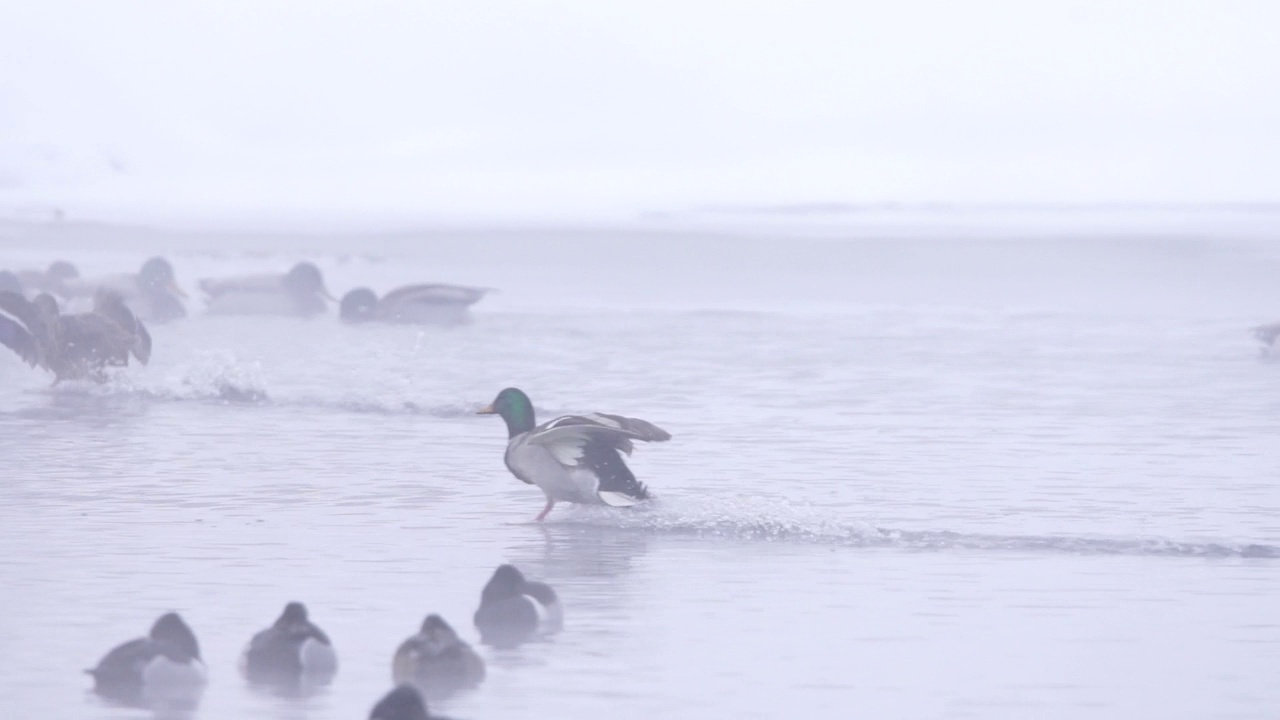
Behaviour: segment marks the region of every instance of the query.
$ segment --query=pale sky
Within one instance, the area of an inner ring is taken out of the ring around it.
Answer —
[[[602,2],[579,0],[510,3],[221,0],[216,2],[3,0],[0,48],[0,203],[55,201],[79,211],[124,215],[160,206],[207,212],[357,212],[413,215],[628,212],[705,204],[817,202],[1161,202],[1280,201],[1280,3],[1267,1],[930,2]]]

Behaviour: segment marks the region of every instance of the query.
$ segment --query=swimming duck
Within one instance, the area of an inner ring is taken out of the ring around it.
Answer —
[[[398,683],[414,683],[433,696],[446,696],[459,690],[477,686],[485,678],[485,665],[480,657],[439,615],[431,614],[426,617],[418,633],[405,640],[396,651],[393,661],[393,679]]]
[[[563,624],[563,612],[555,591],[545,583],[529,581],[513,565],[505,564],[497,569],[482,591],[481,604],[474,616],[474,622],[482,637],[482,643],[498,646],[514,646],[526,641],[536,635],[557,632]]]
[[[504,458],[510,472],[523,482],[539,486],[546,496],[546,505],[534,520],[541,522],[558,501],[623,507],[634,505],[651,497],[644,484],[638,481],[623,460],[621,453],[631,454],[634,441],[661,442],[671,439],[671,434],[647,421],[602,413],[562,416],[535,427],[535,412],[529,397],[518,388],[506,388],[499,393],[492,404],[480,410],[477,414],[499,414],[508,426],[509,440]]]
[[[147,322],[164,323],[183,318],[188,314],[182,300],[187,297],[186,292],[178,285],[172,264],[164,257],[152,257],[145,262],[138,273],[125,273],[95,278],[70,279],[62,283],[58,292],[68,298],[93,296],[99,289],[107,289],[120,295],[139,317]]]
[[[419,692],[414,686],[407,684],[401,684],[387,694],[375,705],[370,714],[369,720],[449,720],[441,716],[429,714],[426,703]]]
[[[295,682],[305,678],[323,682],[332,678],[337,669],[337,658],[328,636],[309,619],[306,606],[299,602],[289,602],[272,626],[255,634],[242,655],[241,669],[250,681],[266,683]]]
[[[33,367],[38,366],[55,374],[55,384],[65,380],[91,379],[97,382],[105,382],[105,366],[127,366],[130,354],[145,366],[149,360],[152,344],[148,330],[130,311],[118,294],[101,289],[95,296],[93,312],[64,315],[52,295],[43,292],[31,301],[16,293],[0,292],[0,344],[6,345]]]
[[[404,324],[460,324],[470,321],[469,307],[483,298],[488,289],[442,284],[418,284],[395,289],[380,299],[369,288],[358,288],[349,292],[341,299],[339,316],[344,322],[357,323],[376,321]]]
[[[77,280],[80,276],[78,269],[70,262],[62,260],[52,262],[46,270],[42,271],[30,270],[20,271],[15,275],[25,291],[44,292],[65,296],[65,284]]]
[[[272,274],[219,279],[205,279],[200,281],[200,286],[209,299],[208,312],[212,314],[239,315],[280,315],[304,317],[327,312],[327,301],[334,301],[333,296],[327,291],[320,270],[311,262],[300,262],[284,275]]]
[[[96,692],[105,697],[128,702],[137,702],[158,697],[178,696],[199,693],[206,681],[206,672],[194,634],[177,613],[169,612],[155,621],[147,637],[136,639],[117,646],[104,656],[95,668],[85,671],[94,678]]]
[[[1280,338],[1280,322],[1258,326],[1252,329],[1253,334],[1262,345],[1261,350],[1263,354],[1271,354],[1277,351],[1276,342],[1277,338]]]

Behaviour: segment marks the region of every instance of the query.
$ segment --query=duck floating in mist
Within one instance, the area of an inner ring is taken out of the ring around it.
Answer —
[[[515,646],[536,636],[560,631],[563,623],[563,612],[555,591],[547,584],[527,580],[519,570],[506,563],[497,569],[482,591],[480,606],[474,615],[474,621],[484,643],[501,647]]]
[[[276,315],[306,317],[328,312],[327,301],[335,300],[325,287],[322,274],[316,265],[309,262],[300,262],[285,274],[272,274],[201,280],[199,284],[209,300],[207,311],[211,314],[234,315]]]
[[[408,684],[402,684],[391,691],[380,700],[372,709],[369,716],[369,720],[449,720],[441,716],[429,714],[426,702],[417,688]]]
[[[420,284],[397,288],[379,299],[373,291],[367,288],[359,288],[349,291],[341,300],[339,312],[340,318],[347,323],[382,322],[405,324],[433,324],[452,325],[463,324],[470,321],[469,307],[484,297],[488,289],[442,284]]]
[[[670,433],[644,420],[601,413],[558,417],[540,426],[535,426],[535,412],[529,397],[518,388],[506,388],[499,393],[492,404],[480,410],[477,414],[499,414],[505,422],[510,436],[503,459],[511,473],[525,483],[537,485],[546,495],[546,506],[534,519],[541,522],[559,501],[620,507],[635,505],[651,497],[644,484],[637,480],[622,458],[622,454],[630,454],[634,448],[633,441],[660,442],[670,440]]]
[[[154,257],[147,260],[137,273],[125,273],[96,278],[84,278],[65,281],[61,287],[61,294],[67,298],[90,297],[100,289],[106,289],[116,293],[130,306],[140,319],[154,323],[163,323],[184,318],[187,312],[182,300],[188,297],[186,292],[178,285],[172,264],[164,257]]]
[[[393,659],[393,678],[396,683],[416,685],[430,696],[443,697],[463,689],[474,687],[482,682],[485,676],[485,665],[479,655],[457,635],[453,628],[438,615],[432,614],[425,618],[418,633],[405,640],[398,648]]]
[[[272,626],[254,635],[242,656],[241,669],[250,682],[291,685],[306,681],[322,684],[331,679],[337,671],[337,657],[329,638],[320,628],[310,621],[306,607],[301,602],[289,602]]]
[[[67,297],[65,285],[80,278],[80,274],[76,266],[65,260],[54,261],[45,271],[28,270],[16,272],[15,277],[20,284],[20,292],[30,292],[35,293],[44,292]]]
[[[1264,355],[1280,355],[1280,348],[1277,347],[1277,339],[1280,338],[1280,322],[1258,326],[1252,329],[1254,336],[1262,345],[1261,350]]]
[[[40,367],[55,374],[55,384],[65,380],[90,379],[100,383],[106,381],[105,368],[109,366],[126,366],[131,355],[144,365],[150,360],[152,341],[146,327],[134,316],[117,293],[100,289],[94,298],[94,309],[91,313],[62,314],[56,300],[50,294],[42,293],[29,302],[23,295],[0,291],[0,343],[10,348],[32,367]]]
[[[85,671],[94,678],[96,692],[104,697],[128,703],[140,703],[158,699],[191,697],[197,695],[203,689],[207,676],[195,635],[178,614],[170,612],[163,615],[155,621],[147,636],[121,644],[106,654],[95,668]]]

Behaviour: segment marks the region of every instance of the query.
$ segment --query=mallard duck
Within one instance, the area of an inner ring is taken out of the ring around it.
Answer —
[[[535,427],[535,412],[529,397],[518,388],[506,388],[499,393],[492,404],[480,410],[477,414],[499,414],[508,426],[509,440],[504,458],[510,472],[523,482],[539,486],[546,496],[546,505],[534,520],[541,522],[559,501],[620,507],[630,506],[651,498],[646,486],[637,480],[622,458],[623,453],[629,455],[633,449],[632,441],[661,442],[672,438],[669,433],[647,421],[602,413],[562,416]]]
[[[267,683],[296,682],[304,678],[322,682],[331,678],[337,671],[337,658],[328,636],[309,619],[306,607],[301,602],[289,602],[272,626],[254,635],[242,657],[241,667],[249,681]]]
[[[396,651],[393,661],[393,680],[398,683],[412,683],[434,696],[445,696],[477,685],[485,678],[485,665],[480,657],[439,615],[431,614],[426,617],[418,633],[405,640]]]
[[[63,282],[57,292],[67,298],[92,296],[100,289],[107,289],[121,296],[140,318],[148,322],[162,323],[184,318],[187,314],[182,299],[188,298],[186,292],[178,285],[172,264],[164,257],[152,257],[145,262],[137,273],[125,273],[95,278],[72,279]]]
[[[413,685],[403,684],[398,686],[382,698],[374,707],[369,716],[369,720],[449,720],[441,716],[429,714],[427,706],[419,691]]]
[[[333,297],[327,290],[320,270],[311,262],[300,262],[284,275],[271,274],[218,279],[205,279],[200,281],[200,286],[209,299],[208,312],[212,314],[241,315],[280,315],[304,317],[326,312],[328,308],[326,301],[334,301]]]
[[[563,621],[562,609],[555,591],[545,583],[528,581],[518,569],[505,563],[497,569],[482,591],[481,602],[474,616],[474,622],[484,643],[499,646],[515,646],[537,635],[555,632],[561,628]]]
[[[181,695],[200,691],[206,682],[206,670],[200,655],[199,646],[194,634],[177,613],[170,612],[163,615],[153,624],[147,637],[136,639],[117,646],[105,655],[95,668],[85,671],[94,678],[96,692],[106,697],[127,702],[137,702],[158,696]]]
[[[55,374],[55,384],[64,380],[91,379],[97,382],[105,382],[104,368],[108,366],[126,366],[131,355],[144,365],[149,361],[152,342],[146,327],[135,317],[118,294],[101,289],[95,296],[93,312],[62,315],[57,302],[50,294],[42,293],[30,302],[16,293],[0,292],[0,342],[13,350],[32,367],[39,366]]]
[[[65,297],[65,285],[76,280],[80,277],[79,271],[72,263],[62,260],[55,261],[44,271],[31,270],[19,271],[16,276],[23,290],[31,292],[45,292]]]
[[[380,299],[369,288],[357,288],[345,294],[340,304],[339,316],[344,322],[357,323],[376,321],[406,324],[460,324],[469,321],[469,307],[480,300],[487,293],[487,289],[441,284],[418,284],[395,289]]]
[[[1262,345],[1261,351],[1265,354],[1276,352],[1276,341],[1280,336],[1280,322],[1253,327],[1252,331],[1255,337]]]

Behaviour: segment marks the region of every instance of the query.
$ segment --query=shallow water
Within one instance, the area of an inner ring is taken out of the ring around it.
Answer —
[[[361,718],[390,684],[390,654],[428,612],[440,612],[474,643],[469,617],[492,567],[507,560],[557,587],[566,607],[566,630],[550,641],[486,655],[490,676],[479,689],[432,707],[454,717],[849,717],[862,712],[902,718],[1054,717],[1271,718],[1280,704],[1280,618],[1279,366],[1260,359],[1244,328],[1280,318],[1280,252],[1258,237],[806,238],[678,232],[521,232],[354,237],[179,235],[114,228],[3,226],[4,265],[37,267],[61,255],[79,260],[86,274],[130,269],[163,247],[189,289],[199,276],[286,268],[298,256],[317,260],[335,293],[364,282],[381,291],[413,279],[497,286],[463,328],[345,327],[333,319],[203,318],[153,328],[154,360],[100,387],[60,386],[0,353],[0,445],[9,471],[0,486],[0,577],[4,577],[0,696],[24,717],[119,718],[149,715],[97,701],[80,671],[169,608],[181,611],[199,635],[212,677],[196,718]],[[539,526],[540,493],[506,474],[501,420],[471,414],[506,384],[528,389],[542,416],[593,409],[643,417],[673,432],[671,443],[639,447],[630,463],[658,499],[634,511],[560,506]],[[333,686],[304,699],[250,690],[235,672],[238,651],[292,599],[304,600],[336,643],[342,666]]]

